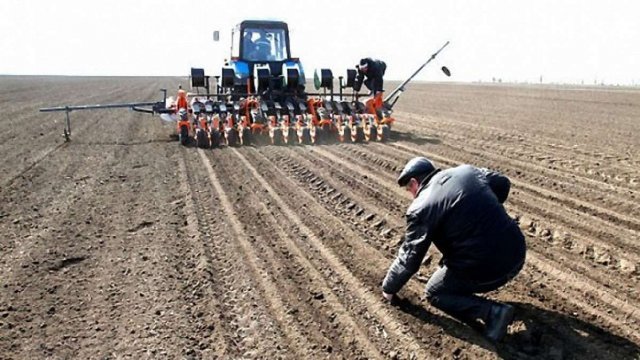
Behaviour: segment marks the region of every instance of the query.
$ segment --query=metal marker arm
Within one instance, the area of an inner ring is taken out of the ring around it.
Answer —
[[[135,111],[148,113],[152,114],[166,112],[166,89],[160,89],[163,93],[163,100],[158,102],[134,102],[128,103],[106,104],[85,105],[71,106],[47,107],[38,109],[41,112],[59,112],[64,111],[66,116],[65,128],[63,135],[65,137],[65,141],[69,141],[71,133],[70,118],[70,111],[83,110],[111,109],[118,108],[129,108]],[[151,106],[151,109],[141,108],[146,106]]]
[[[394,100],[390,104],[391,108],[396,103],[402,93],[405,89],[404,87],[428,64],[449,44],[448,40],[439,50],[432,54],[430,58],[423,64],[408,78],[404,81],[390,94],[384,99],[384,103],[389,103],[390,100]]]

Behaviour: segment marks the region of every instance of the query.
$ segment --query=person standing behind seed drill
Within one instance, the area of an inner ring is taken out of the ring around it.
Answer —
[[[503,304],[474,295],[496,290],[514,278],[521,270],[525,262],[526,244],[523,235],[515,221],[507,214],[502,204],[507,199],[510,188],[510,180],[500,173],[468,165],[462,165],[444,170],[436,169],[431,161],[423,157],[415,157],[407,163],[397,180],[399,185],[405,187],[412,195],[414,199],[406,214],[407,226],[403,243],[383,282],[383,297],[387,300],[393,302],[395,295],[418,270],[432,241],[443,256],[439,268],[432,274],[426,286],[426,296],[430,304],[475,329],[482,331],[485,337],[494,342],[503,338],[514,315],[514,309],[511,305]]]
[[[386,65],[383,61],[370,58],[365,58],[360,60],[359,65],[356,65],[357,73],[357,84],[363,84],[371,91],[371,95],[374,96],[379,93],[383,92],[383,79],[386,69]]]

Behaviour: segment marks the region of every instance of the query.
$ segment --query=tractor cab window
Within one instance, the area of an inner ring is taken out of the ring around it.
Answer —
[[[269,29],[245,28],[242,36],[243,46],[243,51],[242,58],[251,61],[282,61],[287,59],[287,49],[286,38],[284,29]]]

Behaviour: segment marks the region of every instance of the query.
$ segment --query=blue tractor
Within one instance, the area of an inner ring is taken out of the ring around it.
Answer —
[[[215,78],[215,88],[211,92],[210,79],[201,68],[191,68],[191,86],[196,92],[187,92],[180,88],[176,98],[168,97],[166,89],[162,89],[164,94],[161,101],[151,102],[131,102],[115,104],[49,107],[39,110],[66,112],[64,135],[68,142],[71,132],[70,111],[116,108],[130,108],[135,111],[160,115],[163,120],[176,122],[178,137],[184,145],[193,144],[201,148],[269,143],[276,145],[319,144],[337,141],[344,142],[385,141],[389,138],[392,124],[395,120],[391,115],[393,106],[405,89],[406,84],[447,46],[448,41],[405,81],[382,101],[373,98],[363,101],[359,93],[362,83],[362,76],[357,76],[356,69],[347,69],[346,77],[340,76],[336,84],[332,71],[328,69],[315,70],[313,82],[316,92],[305,91],[306,78],[300,59],[291,56],[289,30],[286,22],[267,20],[245,20],[233,28],[231,34],[231,55]],[[344,89],[352,89],[351,95],[343,94]],[[220,40],[217,30],[214,34],[214,41]],[[443,66],[443,71],[449,76],[448,70]]]

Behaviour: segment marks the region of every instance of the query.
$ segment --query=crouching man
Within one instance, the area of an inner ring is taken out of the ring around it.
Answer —
[[[431,243],[443,254],[439,269],[432,274],[426,286],[426,297],[432,305],[469,326],[481,330],[488,339],[495,342],[503,338],[514,315],[514,307],[474,295],[498,289],[514,278],[522,268],[525,260],[526,244],[522,233],[517,225],[506,212],[502,204],[507,198],[510,188],[510,180],[499,173],[467,165],[463,165],[444,170],[438,169],[425,157],[416,157],[407,163],[397,181],[411,193],[414,199],[406,214],[407,226],[403,243],[383,282],[383,297],[391,302],[395,295],[419,269]]]

